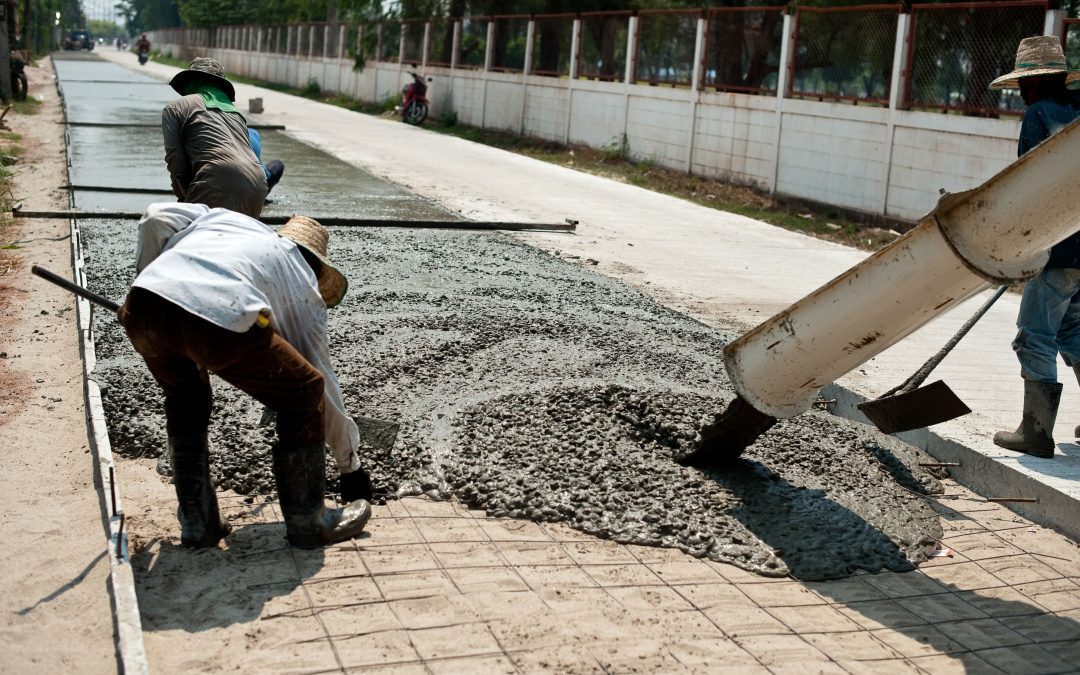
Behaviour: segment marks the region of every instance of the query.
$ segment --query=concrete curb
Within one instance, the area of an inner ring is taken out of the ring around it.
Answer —
[[[981,496],[1034,498],[1035,502],[1004,502],[1005,506],[1031,520],[1051,528],[1075,540],[1080,540],[1080,503],[1070,496],[960,442],[943,436],[924,428],[895,434],[897,438],[926,451],[938,461],[959,464],[948,468],[951,477]],[[821,389],[821,398],[831,401],[827,406],[830,413],[854,421],[873,426],[856,406],[869,399],[840,385],[833,383]]]
[[[116,638],[119,671],[127,675],[143,675],[149,672],[142,635],[141,619],[130,560],[124,514],[99,385],[91,376],[97,362],[92,325],[92,304],[79,296],[76,302],[80,352],[82,357],[88,438],[96,470],[94,485],[98,491],[107,539],[107,546],[110,563],[109,589],[113,607],[113,619]],[[81,243],[81,231],[76,220],[69,222],[74,282],[86,287],[85,265]],[[57,90],[66,123],[67,118],[63,92],[57,79]],[[70,144],[65,130],[65,150],[70,171]]]

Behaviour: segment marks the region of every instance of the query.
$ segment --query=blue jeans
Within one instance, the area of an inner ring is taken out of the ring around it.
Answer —
[[[1057,354],[1060,352],[1066,364],[1071,367],[1080,363],[1080,269],[1068,268],[1047,268],[1025,285],[1017,322],[1018,332],[1012,344],[1021,365],[1021,374],[1024,379],[1047,383],[1057,383]]]

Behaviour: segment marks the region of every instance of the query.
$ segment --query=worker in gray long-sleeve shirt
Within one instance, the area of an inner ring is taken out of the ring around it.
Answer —
[[[181,202],[204,204],[212,208],[222,207],[256,218],[261,214],[268,190],[265,174],[249,143],[247,122],[234,104],[235,92],[231,83],[224,78],[222,66],[214,59],[199,57],[171,80],[170,84],[182,97],[166,105],[162,113],[162,128],[168,168],[174,193]]]

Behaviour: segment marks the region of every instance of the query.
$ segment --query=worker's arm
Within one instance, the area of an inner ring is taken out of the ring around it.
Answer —
[[[194,220],[209,212],[210,208],[202,204],[174,203],[156,203],[150,205],[138,225],[138,239],[136,249],[136,275],[140,272],[163,252],[172,238],[178,233],[188,228]]]
[[[183,108],[183,100],[172,102],[162,110],[162,131],[165,149],[165,159],[170,176],[173,193],[181,202],[185,199],[188,187],[193,177],[193,171],[184,147],[183,136],[184,127],[189,116]]]

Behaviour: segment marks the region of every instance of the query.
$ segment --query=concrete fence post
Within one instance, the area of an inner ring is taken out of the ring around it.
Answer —
[[[424,24],[424,32],[421,57],[421,68],[426,69],[428,63],[431,43],[432,23],[429,21]]]
[[[575,18],[572,25],[572,32],[571,49],[569,69],[569,77],[571,81],[578,77],[581,40],[582,20]]]
[[[263,41],[265,30],[267,30],[260,27],[257,31],[256,38],[256,53],[262,53],[264,40]]]
[[[779,171],[782,134],[783,106],[791,85],[795,60],[795,33],[797,29],[797,17],[786,13],[783,18],[783,23],[780,62],[777,85],[774,132],[773,138],[774,148],[772,172],[772,179],[769,188],[771,193],[776,193]]]
[[[328,58],[329,54],[329,44],[330,28],[329,24],[325,24],[323,28],[323,42],[322,57],[324,60]]]
[[[887,214],[889,203],[896,121],[899,111],[907,107],[906,99],[910,74],[908,70],[912,35],[912,16],[908,13],[901,13],[898,17],[890,85],[889,108],[885,133],[885,179],[878,210],[883,214]]]
[[[1043,34],[1061,37],[1064,33],[1064,21],[1067,17],[1067,10],[1055,9],[1049,9],[1046,13]]]
[[[339,25],[337,59],[344,59],[346,55],[346,47],[347,25],[343,23]]]
[[[524,60],[523,69],[523,73],[526,77],[533,73],[533,63],[535,43],[535,20],[529,19],[527,26],[527,31]]]
[[[624,80],[625,84],[634,84],[636,73],[638,30],[639,17],[635,16],[631,16],[628,23],[626,61],[625,67]]]
[[[460,62],[460,48],[462,23],[459,19],[453,22],[452,35],[452,48],[450,66],[451,69],[458,69]]]
[[[287,33],[285,54],[288,55],[292,53],[294,38],[293,36],[294,32],[294,26],[288,26],[286,31]]]
[[[400,66],[405,63],[405,54],[407,35],[407,24],[402,22],[399,33],[399,45],[398,62]]]
[[[308,34],[307,55],[309,60],[314,57],[314,41],[316,30],[316,26],[313,24],[309,26]]]
[[[492,69],[493,53],[496,27],[494,21],[489,21],[487,25],[484,64],[483,72],[488,72]]]
[[[688,134],[686,146],[685,171],[692,174],[694,148],[695,144],[697,111],[704,74],[706,20],[703,16],[698,18],[695,35],[695,44],[691,83],[690,114]]]

